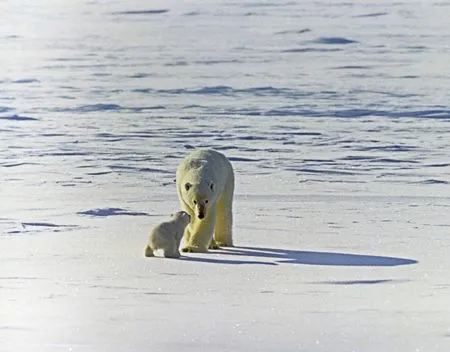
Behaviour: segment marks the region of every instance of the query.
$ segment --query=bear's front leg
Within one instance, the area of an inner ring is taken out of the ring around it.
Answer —
[[[186,228],[183,237],[183,244],[181,250],[181,252],[187,253],[202,252],[206,252],[208,248],[203,248],[196,245],[192,243],[191,239],[193,235],[193,231],[192,226],[195,224],[191,223]]]
[[[191,236],[191,224],[188,224],[185,229],[184,232],[182,239],[183,243],[187,244],[188,243],[190,242]]]
[[[182,252],[207,252],[212,240],[213,232],[215,224],[215,212],[210,212],[207,217],[201,220],[199,219],[195,219],[189,224],[185,233],[186,238],[184,238],[184,245],[182,248]]]

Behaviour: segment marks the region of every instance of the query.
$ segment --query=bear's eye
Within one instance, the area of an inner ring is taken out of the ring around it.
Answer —
[[[192,185],[190,183],[186,183],[185,186],[185,190],[188,191],[190,190],[188,189],[190,189]]]
[[[208,202],[208,200],[205,200],[205,204],[209,203]]]
[[[212,182],[210,185],[210,189],[212,192],[214,188],[214,184]]]
[[[195,206],[197,203],[197,201],[195,199],[194,202]]]

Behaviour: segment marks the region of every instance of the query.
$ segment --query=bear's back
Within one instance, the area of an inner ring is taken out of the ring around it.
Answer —
[[[226,156],[214,150],[207,149],[205,150],[198,150],[191,153],[181,162],[177,170],[177,179],[183,175],[190,173],[196,174],[207,180],[218,180],[222,179],[224,173],[233,172],[231,164]]]

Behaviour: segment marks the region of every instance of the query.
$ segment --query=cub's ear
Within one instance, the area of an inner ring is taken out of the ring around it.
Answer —
[[[214,189],[214,183],[210,183],[210,190],[213,191]]]
[[[188,190],[193,186],[189,183],[186,183],[184,186],[186,191],[190,191]]]

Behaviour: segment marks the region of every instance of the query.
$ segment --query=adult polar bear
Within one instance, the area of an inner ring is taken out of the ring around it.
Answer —
[[[234,174],[232,166],[226,156],[216,151],[208,149],[194,151],[185,157],[177,168],[176,177],[176,186],[182,209],[191,216],[191,222],[185,229],[182,248],[182,252],[207,252],[208,248],[216,249],[220,246],[233,246],[232,235],[232,207],[234,188]]]

